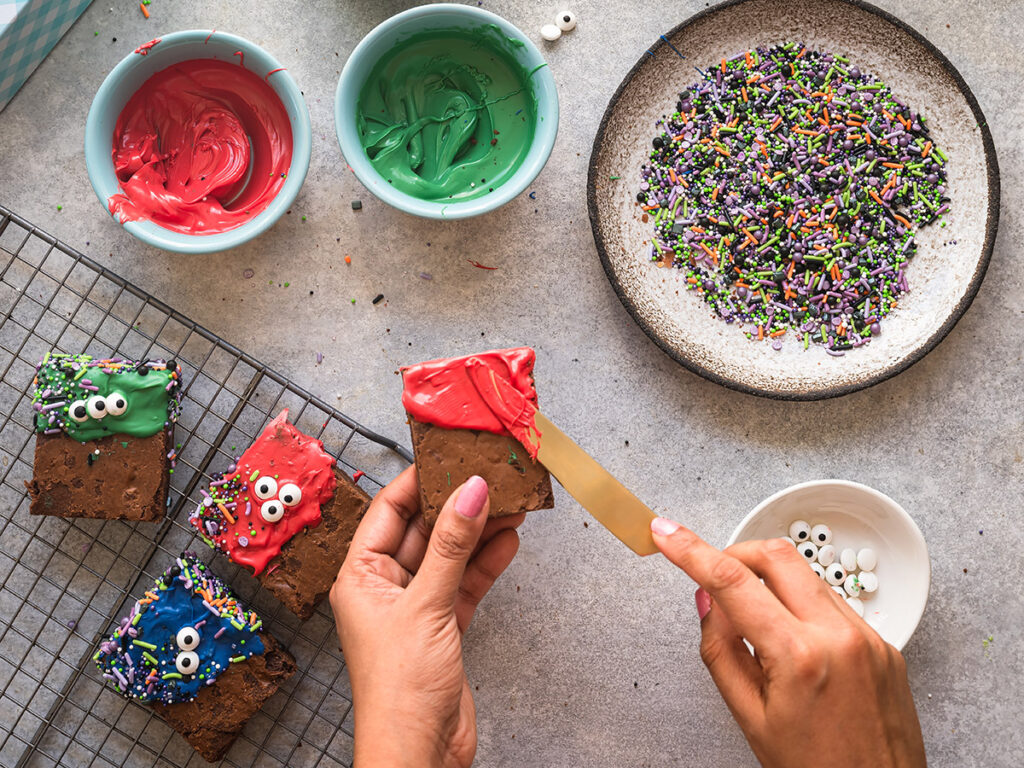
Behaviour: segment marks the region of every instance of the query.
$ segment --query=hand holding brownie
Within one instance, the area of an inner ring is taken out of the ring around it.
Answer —
[[[903,658],[813,573],[793,546],[783,540],[743,542],[720,552],[674,521],[658,518],[651,523],[655,542],[664,555],[699,584],[696,596],[702,629],[701,657],[761,764],[767,768],[797,768],[819,764],[824,753],[832,765],[920,768],[926,765],[924,745]],[[744,637],[756,648],[757,656],[749,654]]]
[[[489,500],[487,483],[476,475],[453,491],[431,532],[423,521],[415,469],[411,466],[376,496],[357,531],[330,597],[350,675],[355,713],[355,766],[470,766],[476,750],[475,708],[462,662],[462,637],[480,600],[512,560],[519,546],[515,527],[522,522],[523,514],[488,520]]]

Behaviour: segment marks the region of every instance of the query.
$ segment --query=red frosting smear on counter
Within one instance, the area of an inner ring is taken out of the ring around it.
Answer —
[[[112,157],[122,192],[109,197],[108,208],[120,221],[149,220],[165,228],[187,234],[214,234],[235,229],[262,212],[283,186],[291,161],[293,141],[288,115],[275,91],[257,75],[238,65],[211,59],[196,59],[173,65],[152,76],[130,99],[119,116],[114,130]],[[159,40],[141,47],[147,50]]]
[[[321,507],[333,497],[337,482],[333,472],[335,459],[325,452],[322,441],[304,434],[288,421],[286,408],[266,427],[261,435],[240,457],[235,470],[212,483],[209,488],[210,501],[204,501],[190,521],[214,546],[227,554],[233,562],[251,567],[256,575],[260,574],[293,536],[321,523]],[[261,511],[265,505],[276,501],[284,515],[275,522],[268,522]],[[302,498],[294,506],[285,504],[289,484],[298,485]],[[273,479],[273,485],[261,487],[261,479]],[[223,513],[229,503],[233,507],[226,517]],[[216,534],[206,524],[212,521]],[[268,488],[274,489],[269,493],[260,492]]]
[[[408,413],[418,421],[449,429],[472,429],[511,435],[521,442],[532,457],[536,458],[540,434],[536,428],[534,416],[537,410],[537,396],[531,376],[535,359],[534,351],[526,347],[486,352],[466,357],[431,361],[403,368],[403,405]]]

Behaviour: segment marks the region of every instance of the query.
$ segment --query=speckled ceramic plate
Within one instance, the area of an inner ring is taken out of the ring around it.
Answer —
[[[594,142],[588,182],[588,202],[593,231],[605,270],[627,310],[660,347],[687,368],[725,386],[768,397],[801,400],[830,398],[871,386],[906,369],[938,344],[967,309],[978,290],[990,257],[998,223],[999,181],[993,142],[977,101],[953,65],[921,35],[891,15],[857,0],[734,0],[703,11],[666,34],[643,53],[611,99]],[[698,294],[686,290],[681,270],[661,268],[648,259],[652,224],[642,222],[635,198],[657,120],[674,106],[676,95],[698,79],[694,66],[703,69],[744,50],[792,41],[848,56],[861,70],[879,76],[900,99],[927,117],[932,135],[949,156],[947,194],[952,200],[944,229],[936,223],[918,231],[918,252],[907,271],[910,291],[883,322],[881,335],[838,358],[813,345],[806,351],[793,338],[776,352],[769,344],[750,342],[737,327],[714,317]],[[682,60],[667,42],[687,57]]]

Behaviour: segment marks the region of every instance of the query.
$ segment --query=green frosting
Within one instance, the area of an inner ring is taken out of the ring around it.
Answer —
[[[98,360],[86,355],[48,354],[38,366],[33,397],[36,430],[45,434],[63,433],[82,443],[115,434],[145,437],[155,435],[175,421],[179,408],[178,396],[181,378],[180,369],[176,363],[157,360],[138,363],[117,358],[110,360]]]
[[[425,201],[470,200],[490,193],[514,175],[526,157],[534,137],[537,103],[532,84],[533,71],[528,71],[513,58],[522,41],[506,37],[495,24],[473,29],[434,29],[405,38],[379,59],[361,90],[357,106],[357,124],[365,150],[375,169],[400,191]]]

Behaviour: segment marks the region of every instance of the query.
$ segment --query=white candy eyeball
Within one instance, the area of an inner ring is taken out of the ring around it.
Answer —
[[[811,562],[810,566],[815,573],[820,579],[824,579],[825,575],[825,571],[822,565],[816,562]]]
[[[859,617],[863,618],[864,614],[864,606],[860,599],[853,597],[848,597],[846,600],[846,604],[852,608],[857,613]]]
[[[787,536],[783,536],[782,539],[783,540],[796,547],[796,543],[791,537]]]
[[[547,24],[541,27],[540,33],[543,39],[550,42],[555,41],[561,37],[562,31],[559,27],[553,24]]]
[[[878,589],[878,578],[876,574],[870,571],[863,571],[857,575],[863,592],[872,593]]]
[[[567,10],[563,10],[558,13],[556,19],[556,23],[559,29],[563,32],[567,32],[572,30],[576,27],[577,21],[575,14]]]
[[[276,481],[271,475],[257,478],[253,486],[253,490],[258,499],[264,500],[272,498],[277,494],[278,486]]]
[[[816,545],[820,546],[828,544],[832,541],[832,532],[830,528],[822,523],[814,526],[811,530],[811,539]]]
[[[861,586],[857,576],[853,574],[849,574],[844,581],[843,586],[846,593],[852,597],[859,597],[861,590]]]
[[[286,483],[280,487],[278,495],[279,500],[287,507],[294,507],[300,503],[302,496],[301,490],[295,483]]]
[[[873,549],[867,548],[863,548],[856,554],[857,564],[862,571],[873,571],[877,564],[877,557]]]
[[[847,571],[851,571],[857,569],[857,563],[856,552],[851,548],[844,548],[840,555],[840,562]]]
[[[198,671],[200,662],[198,654],[193,651],[183,651],[176,656],[175,663],[176,667],[179,673],[183,675],[189,675],[194,674]]]
[[[86,403],[84,400],[77,400],[73,402],[69,408],[69,415],[72,420],[79,423],[85,422],[89,416]]]
[[[179,649],[185,651],[191,651],[198,647],[200,640],[199,632],[192,626],[184,626],[177,633],[175,642]]]
[[[817,548],[812,542],[803,542],[797,546],[797,549],[800,553],[808,562],[812,562],[816,559],[817,553]]]
[[[845,599],[847,599],[847,596],[842,586],[836,585],[832,585],[831,588],[832,590]]]
[[[831,585],[835,586],[842,585],[847,576],[847,572],[841,564],[837,563],[833,563],[825,569],[825,580]]]
[[[810,539],[811,532],[811,528],[808,523],[802,520],[797,520],[792,523],[789,528],[789,536],[793,539],[798,542],[806,541]]]
[[[264,502],[261,506],[260,512],[263,519],[267,522],[275,523],[283,518],[285,510],[283,505],[278,499],[272,499]]]
[[[101,419],[105,417],[107,409],[105,398],[100,395],[94,395],[87,400],[86,407],[89,415],[94,419]]]
[[[123,415],[127,411],[128,403],[124,395],[118,392],[114,392],[106,396],[105,401],[106,410],[110,415],[117,416]]]
[[[826,544],[818,549],[817,561],[823,566],[828,566],[835,562],[836,556],[835,547],[831,544]]]

